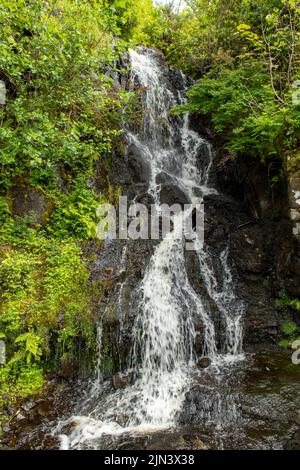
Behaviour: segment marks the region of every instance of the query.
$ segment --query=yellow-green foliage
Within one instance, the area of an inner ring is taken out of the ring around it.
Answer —
[[[15,375],[10,367],[0,367],[0,410],[3,405],[13,404],[21,398],[25,398],[42,390],[44,383],[43,369],[36,365],[32,365],[30,368],[20,364],[17,375]],[[1,419],[1,413],[0,415],[0,421]]]
[[[5,82],[7,92],[5,105],[0,105],[0,336],[6,341],[7,365],[0,367],[0,402],[31,394],[42,386],[45,370],[59,367],[61,357],[77,356],[80,348],[87,355],[92,348],[94,337],[90,295],[86,263],[82,256],[80,244],[95,235],[97,205],[106,198],[101,194],[96,194],[86,183],[93,174],[95,162],[107,161],[113,140],[120,132],[121,107],[126,95],[113,89],[113,77],[108,73],[124,44],[121,40],[117,43],[114,37],[120,33],[117,22],[121,19],[111,11],[107,2],[78,0],[3,0],[0,4],[0,79]],[[14,212],[13,198],[22,189],[36,190],[50,203],[41,226],[30,216],[30,205],[27,214],[18,218]]]
[[[18,227],[11,226],[11,232],[2,233],[0,255],[0,327],[1,337],[5,339],[7,350],[7,366],[1,369],[0,380],[2,384],[2,398],[14,384],[19,395],[25,395],[38,389],[43,383],[42,373],[56,356],[56,362],[67,352],[73,353],[76,348],[76,342],[81,341],[87,353],[93,342],[93,322],[91,316],[88,283],[88,273],[78,245],[71,238],[62,240],[48,238],[23,224],[23,231],[18,236]]]

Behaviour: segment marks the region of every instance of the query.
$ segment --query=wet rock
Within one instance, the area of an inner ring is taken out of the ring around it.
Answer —
[[[146,450],[163,450],[167,449],[174,450],[190,450],[194,449],[201,450],[207,449],[207,446],[200,440],[199,436],[192,434],[183,434],[179,432],[171,432],[167,433],[156,433],[150,436],[146,445]]]
[[[162,450],[166,449],[175,450],[181,450],[187,449],[187,444],[185,440],[181,434],[171,433],[164,435],[160,434],[151,436],[149,440],[149,444],[147,446],[147,450]]]
[[[2,430],[5,434],[6,433],[10,432],[11,428],[9,425],[10,424],[3,424],[2,426]]]
[[[258,273],[262,272],[265,267],[265,249],[264,245],[263,234],[259,234],[256,226],[247,226],[238,231],[233,234],[231,246],[236,259],[236,263],[242,272]]]
[[[76,378],[78,376],[79,372],[79,362],[77,359],[70,357],[65,357],[61,362],[59,371],[58,375],[63,378],[67,380],[71,380]]]
[[[203,357],[199,359],[198,358],[197,365],[200,368],[204,368],[209,367],[209,366],[211,363],[211,359],[208,357]]]
[[[10,406],[4,406],[4,412],[8,415],[10,416],[15,415],[16,411],[16,409]]]
[[[129,380],[127,375],[121,373],[121,372],[117,372],[119,373],[114,374],[112,378],[113,387],[116,389],[118,389],[126,387],[128,384]]]
[[[191,113],[189,115],[189,127],[193,130],[198,133],[205,138],[210,141],[214,138],[213,133],[211,130],[211,123],[209,122],[209,118],[206,116],[201,116],[201,119],[198,115]]]
[[[79,398],[82,397],[84,381],[77,380],[75,385],[74,381],[71,385],[62,380],[56,379],[50,381],[46,386],[42,397],[37,398],[35,401],[31,400],[23,403],[21,409],[10,421],[9,425],[10,429],[5,434],[6,443],[10,448],[17,449],[55,449],[59,448],[59,439],[50,435],[53,429],[53,421],[60,417],[69,416]],[[23,413],[23,408],[27,408],[29,410]],[[1,437],[1,444],[5,441]],[[25,406],[28,402],[28,407]]]
[[[116,422],[121,426],[125,428],[128,421],[128,416],[124,413],[119,413],[115,418]]]
[[[22,404],[21,408],[26,412],[28,412],[36,406],[38,404],[35,402],[27,402],[23,404]]]
[[[299,414],[294,414],[291,418],[292,422],[300,426],[300,412],[297,413]]]
[[[239,209],[234,201],[226,196],[215,194],[205,196],[204,201],[205,223],[204,229],[205,231],[204,239],[206,244],[214,247],[223,246],[225,247],[228,240],[228,236],[232,230],[234,226],[235,219],[237,216]]]
[[[288,182],[289,196],[288,194],[289,207],[289,211],[290,217],[293,227],[293,233],[299,242],[300,240],[300,171],[298,167],[297,169],[289,172]]]
[[[244,324],[244,348],[247,350],[249,346],[259,348],[266,348],[268,345],[277,344],[279,339],[280,327],[282,320],[279,313],[275,308],[272,300],[270,294],[259,278],[252,281],[249,278],[245,287],[247,298],[249,299]]]
[[[15,420],[20,422],[21,421],[26,420],[26,416],[20,412],[19,411],[15,417]]]
[[[119,322],[118,313],[118,309],[115,303],[114,298],[111,298],[107,304],[105,310],[105,312],[103,316],[103,323],[104,321],[106,327],[110,329],[111,331],[118,328]]]
[[[279,251],[278,262],[277,266],[280,278],[284,280],[284,284],[289,292],[291,292],[291,295],[295,297],[300,297],[300,251],[297,244],[293,246],[289,245],[284,251]]]
[[[172,178],[172,176],[167,173],[162,171],[156,176],[155,180],[156,184],[174,184],[174,178]]]
[[[189,198],[188,197],[178,186],[171,184],[162,184],[160,195],[160,199],[161,203],[167,204],[171,206],[173,204],[178,204],[182,206],[185,204],[189,204],[190,202]]]
[[[130,144],[127,150],[128,168],[131,174],[132,178],[135,183],[148,183],[150,179],[150,167],[145,157],[141,154],[141,150],[135,144]]]
[[[300,430],[299,430],[297,431],[296,431],[291,439],[285,443],[285,450],[300,450]]]
[[[228,231],[226,227],[221,225],[216,225],[210,230],[209,235],[207,229],[206,230],[205,241],[210,245],[215,245],[223,242],[226,241],[226,237],[228,233]]]
[[[185,85],[182,73],[179,70],[172,67],[170,67],[168,73],[168,78],[173,88],[181,91],[185,86]]]
[[[60,431],[62,433],[60,434],[70,435],[79,424],[78,419],[74,418],[72,418],[66,422],[62,427]]]
[[[141,193],[136,197],[135,201],[138,203],[144,204],[145,206],[149,208],[153,203],[154,205],[154,200],[153,196],[148,193]],[[151,214],[152,213],[148,214],[151,215]]]

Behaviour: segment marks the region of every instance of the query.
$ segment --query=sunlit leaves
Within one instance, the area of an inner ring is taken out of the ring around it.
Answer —
[[[112,33],[105,26],[106,11],[99,1],[95,6],[74,0],[59,0],[53,9],[49,3],[38,0],[32,3],[29,9],[26,3],[16,0],[17,8],[10,8],[9,2],[3,2],[0,8],[0,48],[0,74],[7,86],[8,92],[0,133],[0,164],[5,165],[1,175],[0,185],[5,189],[8,180],[20,175],[29,176],[34,183],[55,185],[54,177],[57,164],[66,163],[72,166],[74,174],[82,172],[84,165],[89,167],[90,163],[110,149],[110,143],[115,134],[117,123],[114,103],[118,98],[115,93],[110,95],[106,92],[112,87],[112,79],[106,73],[116,54]],[[90,138],[85,138],[87,128]],[[106,68],[101,69],[101,61]]]
[[[281,328],[282,332],[286,334],[286,335],[290,335],[294,333],[297,329],[297,324],[295,322],[291,321],[285,321],[281,326]]]

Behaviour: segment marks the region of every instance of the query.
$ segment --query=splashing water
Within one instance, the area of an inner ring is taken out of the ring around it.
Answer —
[[[83,407],[79,410],[80,414],[59,425],[55,432],[61,433],[67,423],[73,423],[69,435],[62,434],[62,448],[81,448],[87,446],[97,448],[99,439],[105,434],[118,435],[125,432],[140,432],[174,425],[182,407],[191,382],[191,372],[195,369],[193,349],[195,338],[194,318],[199,318],[203,326],[204,334],[203,354],[210,357],[217,370],[224,360],[230,361],[242,353],[242,323],[244,306],[235,293],[229,260],[228,247],[219,254],[219,265],[223,274],[221,284],[217,279],[209,250],[196,237],[194,242],[201,273],[207,293],[218,307],[225,329],[225,337],[221,353],[217,350],[215,326],[206,303],[190,284],[186,267],[184,242],[176,229],[164,238],[156,248],[141,283],[137,288],[140,294],[133,333],[133,343],[130,372],[134,379],[132,384],[121,390],[112,391],[105,383],[100,383],[103,389],[102,398],[98,398],[99,387],[94,388],[94,407],[86,416]],[[128,144],[134,144],[151,168],[149,190],[159,211],[161,184],[157,184],[157,176],[162,172],[183,192],[189,201],[199,195],[217,194],[216,190],[209,186],[210,171],[213,160],[211,146],[188,126],[188,116],[176,117],[170,115],[170,108],[183,102],[186,85],[185,77],[181,75],[182,89],[177,91],[169,84],[159,55],[148,48],[130,52],[132,84],[138,83],[142,90],[143,126],[139,133],[127,131]],[[101,325],[98,326],[99,358],[101,351]],[[205,153],[205,162],[199,170],[198,159]]]

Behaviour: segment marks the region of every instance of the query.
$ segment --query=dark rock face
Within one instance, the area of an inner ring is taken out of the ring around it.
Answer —
[[[201,369],[186,396],[186,402],[180,419],[183,424],[189,423],[190,429],[196,428],[201,429],[201,439],[212,449],[220,449],[218,433],[224,433],[224,428],[228,431],[223,443],[224,449],[266,449],[298,448],[299,442],[299,430],[298,417],[299,401],[298,384],[300,369],[291,367],[289,352],[285,353],[272,351],[268,353],[258,353],[254,355],[249,355],[247,361],[243,361],[235,367],[221,373],[222,389],[220,395],[216,395],[216,378],[210,371],[210,367]],[[219,430],[212,422],[215,416],[221,425]],[[236,417],[231,421],[232,417],[231,412],[235,408]]]
[[[162,184],[161,188],[160,197],[160,201],[162,204],[166,204],[170,206],[174,204],[179,204],[182,208],[185,204],[189,204],[190,202],[186,195],[185,195],[183,191],[181,191],[179,187],[173,184]]]
[[[167,449],[174,450],[208,450],[208,448],[196,433],[194,434],[187,431],[186,434],[177,432],[169,433],[161,433],[155,434],[149,438],[146,449],[149,450],[163,450]]]
[[[205,201],[205,241],[212,247],[220,245],[225,238],[229,240],[230,252],[248,304],[245,320],[244,345],[251,350],[264,346],[275,347],[281,335],[280,326],[284,319],[293,317],[290,311],[283,312],[275,308],[274,301],[286,292],[293,297],[300,297],[300,245],[293,233],[294,227],[290,217],[290,206],[287,177],[277,178],[280,172],[282,163],[278,161],[266,166],[257,160],[244,156],[236,159],[228,158],[223,150],[224,144],[222,137],[216,136],[211,132],[209,119],[190,115],[190,127],[211,141],[215,149],[215,154],[211,177],[219,192],[218,196],[209,196]],[[278,181],[275,185],[272,181],[274,176]]]
[[[66,358],[61,361],[60,369],[58,373],[59,376],[67,380],[71,380],[77,378],[80,370],[80,366],[79,361],[74,359],[75,358]]]
[[[130,202],[131,201],[138,196],[147,192],[149,186],[150,172],[150,166],[140,150],[133,144],[127,147],[126,144],[126,140],[118,142],[115,146],[110,163],[110,169],[107,176],[112,184],[116,187],[122,187],[122,194],[127,196]]]
[[[172,184],[174,183],[173,179],[170,175],[165,172],[161,171],[156,177],[156,184]]]
[[[300,369],[290,367],[290,351],[283,354],[274,352],[264,353],[249,356],[247,362],[243,361],[232,368],[223,371],[221,393],[216,395],[216,387],[221,377],[211,373],[209,366],[199,369],[199,373],[195,375],[192,386],[186,395],[185,404],[179,417],[179,423],[176,429],[160,430],[138,434],[124,433],[112,441],[110,436],[104,437],[102,444],[104,449],[153,450],[162,450],[167,449],[184,450],[220,449],[220,438],[225,449],[299,449],[299,412],[300,398],[298,393]],[[60,445],[59,439],[53,436],[53,427],[61,416],[69,417],[70,411],[74,411],[75,400],[84,396],[84,382],[68,382],[53,380],[48,385],[44,397],[34,399],[19,408],[9,410],[10,422],[2,427],[5,433],[0,439],[0,449],[58,449]],[[70,433],[76,419],[63,425],[62,433]],[[120,425],[126,425],[127,416],[121,414],[117,419]],[[230,413],[234,407],[239,419],[230,420]],[[216,412],[219,422],[223,425],[218,428],[213,420]],[[22,417],[20,421],[16,418],[18,410]],[[230,397],[229,405],[225,400]]]
[[[129,367],[130,352],[132,344],[132,329],[139,299],[136,289],[142,278],[150,258],[157,242],[149,240],[117,240],[105,244],[101,249],[97,243],[92,242],[86,246],[85,255],[91,260],[88,265],[91,281],[99,285],[99,289],[94,291],[93,304],[96,322],[101,320],[103,327],[103,343],[109,354],[112,363],[108,369],[103,371],[105,377],[110,377],[112,373],[116,373]]]
[[[12,202],[12,207],[14,215],[18,217],[23,217],[26,215],[31,215],[33,224],[44,224],[47,220],[53,208],[53,202],[47,198],[42,191],[35,188],[21,187],[15,188],[12,192],[11,196]]]
[[[131,145],[127,149],[127,153],[128,169],[134,183],[139,184],[145,184],[147,187],[150,177],[150,169],[149,165],[145,159],[141,154],[140,150],[133,144],[129,144]]]
[[[256,226],[249,225],[233,233],[231,240],[232,253],[234,254],[238,268],[245,273],[261,273],[264,271],[266,260],[265,258],[266,254],[262,233],[258,231]]]
[[[295,432],[293,436],[290,440],[286,442],[285,446],[285,450],[300,450],[300,430],[299,430]]]

